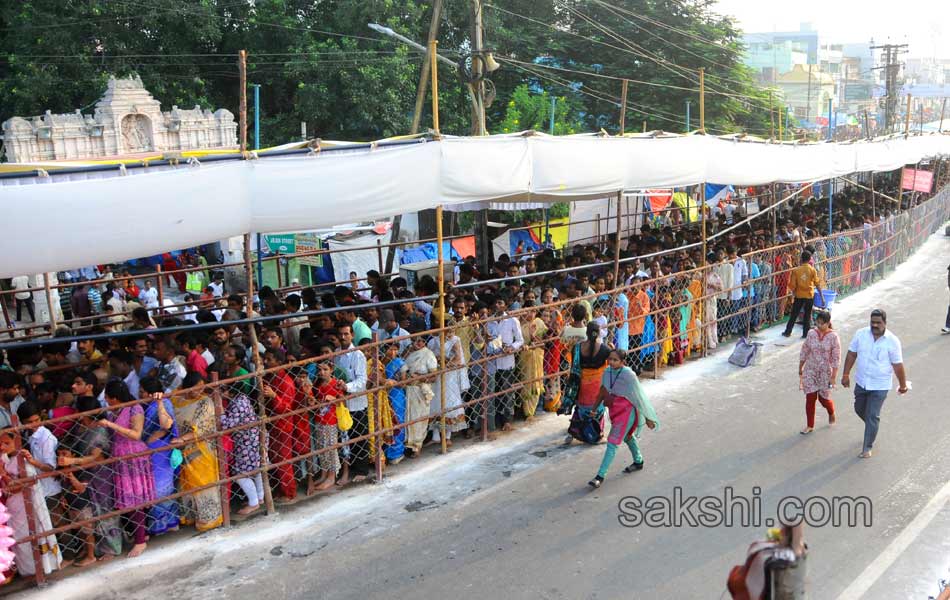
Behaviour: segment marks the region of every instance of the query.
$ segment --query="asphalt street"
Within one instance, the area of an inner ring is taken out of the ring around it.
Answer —
[[[853,412],[850,389],[833,391],[840,422],[830,429],[819,406],[816,432],[803,437],[804,403],[797,379],[798,339],[784,340],[776,327],[757,336],[766,344],[763,364],[743,370],[727,365],[728,347],[707,359],[666,371],[659,381],[646,383],[662,422],[660,431],[643,433],[644,471],[627,475],[621,472],[630,457],[622,447],[602,489],[591,491],[586,484],[599,466],[604,447],[561,447],[567,417],[549,416],[496,442],[457,448],[447,456],[422,459],[414,468],[397,468],[383,485],[354,488],[224,532],[195,537],[182,546],[154,544],[138,563],[121,561],[51,587],[60,597],[189,598],[206,594],[237,598],[591,598],[721,598],[730,567],[743,561],[748,544],[762,537],[767,525],[622,527],[618,505],[625,496],[671,498],[678,487],[685,496],[759,495],[763,519],[773,516],[781,497],[867,497],[872,501],[871,526],[813,527],[806,531],[810,598],[927,598],[950,569],[950,429],[949,337],[940,335],[948,300],[946,265],[950,262],[950,239],[937,234],[895,274],[834,307],[833,322],[845,346],[875,306],[889,311],[888,328],[901,338],[912,391],[901,398],[893,390],[885,403],[874,457],[859,460],[863,425]]]

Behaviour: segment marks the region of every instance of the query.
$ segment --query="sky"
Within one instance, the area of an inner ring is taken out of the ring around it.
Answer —
[[[718,0],[713,10],[721,14],[734,16],[742,29],[747,32],[798,31],[800,23],[807,22],[818,32],[820,43],[843,43],[866,42],[873,38],[875,43],[908,43],[909,57],[927,57],[950,58],[950,0],[905,0],[896,3],[879,0],[796,0],[786,3],[757,0]]]

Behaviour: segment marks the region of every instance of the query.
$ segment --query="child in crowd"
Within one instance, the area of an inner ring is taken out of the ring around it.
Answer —
[[[313,409],[311,413],[311,450],[318,453],[312,459],[308,477],[307,495],[332,489],[341,466],[337,449],[331,449],[339,440],[336,412],[337,406],[342,404],[347,394],[345,383],[334,376],[333,360],[324,360],[317,363],[317,374],[315,385],[307,383],[308,402]],[[319,473],[319,477],[314,481],[314,473]]]

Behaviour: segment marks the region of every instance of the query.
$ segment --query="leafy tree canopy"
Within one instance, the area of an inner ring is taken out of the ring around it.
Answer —
[[[423,43],[427,36],[432,3],[421,0],[365,0],[346,2],[293,0],[22,0],[0,4],[0,119],[90,108],[104,90],[109,76],[136,73],[167,110],[172,105],[222,107],[238,113],[237,51],[248,49],[248,82],[261,85],[262,145],[278,144],[298,137],[300,121],[307,121],[309,134],[325,138],[364,140],[408,133],[422,55],[367,28],[367,23],[378,22]],[[685,130],[685,101],[693,102],[692,128],[698,128],[698,68],[706,67],[706,129],[714,133],[737,131],[768,134],[768,93],[755,87],[750,71],[740,63],[740,34],[733,22],[710,11],[711,0],[497,0],[484,8],[485,43],[503,66],[491,75],[494,100],[487,110],[489,132],[549,128],[551,94],[557,97],[554,132],[618,131],[621,78],[629,78],[627,130],[646,119],[648,129]],[[472,48],[472,0],[445,0],[439,39],[439,52],[456,61]],[[439,72],[442,131],[467,135],[471,120],[467,93],[456,72],[443,66]],[[432,123],[427,113],[422,124]]]

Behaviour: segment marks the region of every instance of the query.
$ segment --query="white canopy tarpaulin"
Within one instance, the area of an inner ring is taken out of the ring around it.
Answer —
[[[124,260],[212,242],[248,232],[312,231],[341,223],[362,222],[443,205],[446,210],[464,210],[499,203],[537,203],[605,198],[622,191],[688,186],[706,181],[742,185],[815,181],[862,171],[889,171],[933,156],[950,154],[950,135],[934,134],[870,142],[799,144],[717,138],[708,136],[616,137],[589,135],[553,137],[535,133],[477,138],[451,138],[393,146],[186,166],[122,177],[113,172],[91,174],[82,180],[64,181],[53,172],[26,185],[18,179],[0,179],[0,199],[8,226],[0,240],[0,278]]]

